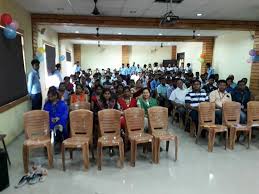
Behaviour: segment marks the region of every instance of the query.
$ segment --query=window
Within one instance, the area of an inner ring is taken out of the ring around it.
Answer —
[[[17,100],[27,95],[27,87],[26,76],[24,66],[24,60],[22,40],[22,35],[17,34],[16,38],[11,40],[4,37],[2,28],[0,28],[0,64],[1,68],[0,75],[0,107]]]
[[[49,76],[53,75],[53,74],[55,70],[55,67],[56,63],[55,65],[56,59],[55,61],[56,57],[56,51],[55,47],[47,44],[45,44],[46,59],[47,71]]]
[[[66,52],[66,61],[71,62],[71,52],[67,51]]]

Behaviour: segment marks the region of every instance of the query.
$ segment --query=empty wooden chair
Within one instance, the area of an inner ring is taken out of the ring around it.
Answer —
[[[148,109],[149,122],[150,130],[151,128],[151,133],[154,137],[154,141],[155,141],[154,145],[155,151],[154,157],[155,163],[159,163],[160,153],[160,142],[162,141],[166,141],[166,150],[168,153],[169,147],[169,142],[171,141],[175,141],[175,161],[177,160],[178,148],[178,137],[170,132],[169,133],[168,126],[168,109],[163,107],[156,106]]]
[[[199,121],[198,130],[196,138],[196,145],[198,141],[199,136],[200,137],[202,130],[204,130],[204,129],[208,131],[208,151],[212,153],[213,149],[215,138],[216,133],[224,133],[226,134],[225,139],[225,150],[227,146],[228,134],[228,130],[227,126],[221,125],[215,125],[215,103],[206,102],[202,102],[201,104],[200,102],[198,109],[199,117]]]
[[[30,149],[38,148],[42,147],[47,149],[49,167],[51,168],[53,164],[53,154],[50,137],[49,126],[49,113],[45,111],[39,110],[35,110],[24,113],[24,122],[25,136],[25,140],[23,146],[23,154],[24,172],[28,174],[29,154]]]
[[[137,108],[130,108],[124,111],[126,122],[126,134],[127,138],[130,142],[131,146],[131,166],[135,166],[136,159],[137,153],[137,145],[140,144],[144,144],[151,143],[152,153],[152,160],[154,159],[153,154],[154,154],[153,147],[153,136],[144,132],[144,110],[136,107]]]
[[[100,133],[100,137],[98,138],[97,149],[97,157],[98,169],[101,170],[102,162],[102,151],[103,147],[112,147],[117,146],[119,147],[120,159],[120,163],[121,167],[123,167],[124,159],[124,145],[123,140],[120,136],[120,122],[121,112],[117,110],[111,109],[104,109],[106,110],[99,111],[98,114],[99,125]]]
[[[91,106],[89,102],[76,102],[78,103],[74,103],[70,105],[70,109],[71,111],[76,110],[83,109],[90,110],[90,106]]]
[[[236,133],[239,131],[243,131],[243,132],[247,133],[248,137],[248,148],[249,148],[251,140],[251,128],[245,125],[241,125],[240,122],[241,104],[237,102],[225,102],[223,105],[223,121],[224,125],[226,125],[230,131],[229,140],[229,145],[230,149],[234,149],[235,141],[236,137]]]
[[[247,124],[251,129],[252,130],[254,128],[259,128],[259,101],[250,101],[249,103],[248,101],[247,108]]]
[[[77,110],[70,112],[70,120],[71,138],[69,138],[63,141],[62,146],[62,159],[63,169],[65,172],[65,150],[68,149],[82,149],[82,153],[84,162],[84,167],[87,169],[89,165],[89,145],[93,144],[93,139],[92,135],[93,131],[93,115],[92,111],[80,109],[82,110]],[[93,145],[92,147],[93,150]]]

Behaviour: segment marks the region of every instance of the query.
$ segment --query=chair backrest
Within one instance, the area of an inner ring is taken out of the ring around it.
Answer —
[[[148,109],[149,125],[152,133],[157,130],[167,130],[168,128],[168,108],[163,107],[159,106],[155,106]]]
[[[250,101],[249,103],[248,101],[247,108],[247,124],[250,126],[259,126],[259,101]]]
[[[240,103],[232,101],[233,102],[227,102],[223,103],[223,123],[227,125],[232,125],[239,124],[240,122],[241,105]]]
[[[199,125],[206,125],[213,124],[214,126],[215,122],[215,103],[207,102],[203,102],[199,104],[198,109],[199,121]]]
[[[70,123],[71,137],[84,136],[89,137],[87,138],[92,138],[93,128],[93,114],[91,111],[82,109],[80,110],[75,110],[70,112]]]
[[[144,110],[140,108],[134,107],[132,108],[130,108],[124,111],[126,123],[127,133],[129,134],[134,132],[135,133],[139,132],[140,133],[144,132]]]
[[[255,101],[259,101],[259,95],[258,95],[254,97]]]
[[[83,109],[90,110],[90,103],[88,102],[76,102],[78,103],[73,103],[70,105],[70,109],[71,111],[76,110]]]
[[[37,139],[43,137],[49,137],[49,113],[45,111],[39,110],[35,110],[31,111],[24,113],[24,120],[25,138],[28,139]]]
[[[121,112],[117,110],[111,109],[106,109],[98,112],[99,127],[100,129],[101,136],[108,135],[116,136],[120,136],[120,127],[121,129],[120,122]]]

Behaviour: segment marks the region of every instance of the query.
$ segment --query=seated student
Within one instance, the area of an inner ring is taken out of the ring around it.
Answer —
[[[122,76],[118,76],[117,79],[118,83],[124,85],[122,86],[127,86],[127,84],[126,80],[123,80]]]
[[[91,94],[91,89],[87,84],[86,77],[82,75],[80,78],[80,84],[82,84],[85,95],[86,93],[89,97]]]
[[[133,98],[129,87],[127,85],[125,88],[124,86],[124,91],[122,92],[124,92],[122,97],[118,98],[117,102],[118,104],[118,109],[122,110],[123,111],[129,108],[133,107],[137,107],[137,100],[134,98]],[[121,127],[124,131],[126,126],[125,120],[125,118],[123,115],[121,118]]]
[[[242,78],[242,80],[245,84],[246,91],[247,90],[249,90],[249,87],[247,85],[248,79],[246,78]]]
[[[232,79],[232,83],[231,86],[233,89],[236,88],[237,85],[234,81],[234,75],[230,74],[232,75],[227,76]]]
[[[208,82],[205,86],[204,85],[202,89],[204,89],[208,95],[213,91],[217,89],[214,85],[214,75],[211,75],[208,80]]]
[[[219,80],[218,83],[218,90],[215,90],[210,93],[209,97],[211,102],[215,103],[216,106],[215,119],[216,124],[222,124],[222,106],[224,102],[227,102],[232,101],[231,94],[230,94],[226,91],[227,83],[225,80]]]
[[[85,94],[84,89],[82,85],[83,84],[78,83],[76,86],[76,92],[70,96],[70,104],[80,102],[88,102],[88,95]]]
[[[54,140],[53,138],[52,141],[57,142],[61,142],[65,139],[67,139],[69,134],[68,133],[67,127],[68,115],[68,108],[64,101],[63,101],[59,99],[59,95],[57,89],[53,86],[51,87],[50,87],[47,94],[48,96],[48,100],[45,104],[43,109],[48,112],[49,112],[50,132],[52,132],[54,136]]]
[[[142,85],[141,80],[137,80],[136,84],[135,84],[133,96],[134,98],[138,98],[142,93],[143,86]]]
[[[62,81],[59,85],[58,91],[60,99],[64,101],[68,106],[69,103],[69,99],[70,93],[66,88],[66,84],[63,82]]]
[[[241,108],[240,123],[242,124],[246,124],[247,120],[247,104],[250,100],[251,96],[251,94],[249,90],[246,90],[246,86],[244,81],[240,80],[241,81],[238,81],[237,87],[233,90],[231,94],[232,96],[232,100],[237,102],[241,103]]]
[[[206,63],[207,71],[208,76],[206,77],[210,78],[210,76],[216,74],[214,72],[214,68],[213,70],[211,63]]]
[[[231,86],[233,82],[232,78],[229,77],[226,79],[227,85],[226,91],[229,93],[230,93],[234,90]]]
[[[103,92],[103,87],[100,85],[96,87],[92,94],[91,99],[91,109],[94,113],[98,112],[94,110],[98,109],[96,108],[98,105],[98,100],[100,100],[100,98]]]
[[[71,94],[73,91],[74,86],[73,85],[70,81],[70,77],[66,76],[65,78],[64,76],[64,81],[66,88],[66,90],[70,92]]]
[[[209,101],[209,98],[206,92],[201,90],[201,82],[198,80],[194,80],[192,83],[192,91],[187,94],[185,98],[185,100],[186,108],[187,108],[189,112],[189,116],[191,117],[193,122],[196,124],[196,130],[198,127],[198,107],[201,102],[204,102]]]
[[[180,79],[178,79],[177,82],[177,87],[172,93],[170,96],[169,100],[174,104],[172,105],[177,107],[176,108],[178,111],[180,115],[179,115],[182,119],[183,117],[184,124],[185,122],[186,109],[185,106],[185,97],[188,92],[188,90],[187,89],[183,87],[183,81]]]
[[[157,95],[158,95],[157,99],[160,106],[168,106],[167,89],[168,91],[169,85],[167,84],[166,83],[165,77],[161,77],[159,80],[160,84],[157,88]]]
[[[105,81],[103,83],[103,87],[106,88],[110,88],[112,86],[112,82],[110,81],[111,79],[112,78],[108,75],[105,76]]]
[[[199,79],[201,82],[201,88],[203,88],[207,83],[207,81],[204,74],[201,74],[200,79]]]
[[[116,98],[119,98],[123,96],[123,92],[124,86],[122,84],[118,84],[117,88],[116,89]]]
[[[61,83],[63,79],[62,77],[61,70],[61,64],[57,63],[59,64],[56,64],[55,68],[56,66],[56,70],[54,72],[55,77],[56,77],[59,85],[60,81]]]
[[[137,103],[138,107],[142,108],[143,110],[144,108],[145,114],[145,132],[149,131],[148,130],[148,109],[152,107],[157,106],[157,100],[151,97],[151,94],[149,89],[148,88],[144,88],[142,94],[142,96],[138,99]]]
[[[159,80],[159,75],[157,74],[156,73],[154,78],[150,83],[150,87],[152,95],[156,90],[156,89],[160,83]]]

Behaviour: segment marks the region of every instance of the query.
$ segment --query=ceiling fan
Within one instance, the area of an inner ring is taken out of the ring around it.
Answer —
[[[95,3],[94,9],[92,13],[92,14],[96,16],[99,15],[100,15],[100,13],[97,7],[97,1],[99,0],[94,0],[94,5]]]

